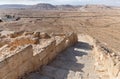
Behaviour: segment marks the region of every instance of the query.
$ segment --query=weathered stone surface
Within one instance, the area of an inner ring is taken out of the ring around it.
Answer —
[[[11,51],[16,49],[16,47],[21,46],[23,46],[29,44],[39,44],[39,39],[37,38],[26,38],[22,37],[22,38],[15,39],[14,41],[9,44],[10,49]]]
[[[97,66],[102,65],[102,68],[103,66],[105,71],[104,72],[108,71],[106,72],[109,74],[110,78],[111,79],[119,79],[120,77],[118,77],[118,76],[120,69],[120,63],[119,65],[120,61],[119,63],[119,58],[117,54],[112,51],[114,50],[109,49],[105,46],[103,44],[101,45],[100,43],[96,43],[96,47],[95,45],[94,48],[95,53],[94,51],[96,62],[100,64],[96,65],[96,67],[97,69]]]
[[[34,33],[16,32],[12,34],[10,34],[10,37],[1,38],[4,40],[9,40],[9,42],[5,44],[7,46],[2,46],[0,50],[0,79],[16,79],[21,76],[26,75],[24,74],[29,73],[38,69],[42,66],[47,64],[53,60],[59,52],[63,51],[65,49],[71,45],[72,45],[77,42],[77,40],[73,40],[74,37],[74,35],[64,36],[65,37],[58,36],[64,39],[61,40],[57,46],[56,41],[59,39],[54,39],[51,37],[46,33],[34,32]],[[72,44],[70,44],[66,45],[66,40],[69,40],[70,42],[68,42]],[[71,43],[73,41],[75,42],[73,43]],[[67,39],[65,38],[66,36],[67,38]],[[71,37],[69,38],[67,37]],[[72,37],[72,40],[71,38]]]
[[[45,39],[47,39],[51,37],[46,33],[40,33],[40,38]]]
[[[24,35],[26,36],[29,35],[33,35],[34,32],[24,32],[23,36]]]
[[[40,32],[34,32],[33,37],[38,37],[39,39],[40,35]]]
[[[15,32],[11,34],[9,34],[10,38],[15,38],[22,35],[24,32],[22,31],[18,32]]]

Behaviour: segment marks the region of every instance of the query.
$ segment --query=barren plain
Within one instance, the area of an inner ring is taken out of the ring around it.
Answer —
[[[70,32],[75,32],[79,34],[80,33],[87,34],[97,39],[108,46],[116,51],[120,52],[120,9],[118,8],[108,8],[90,7],[86,7],[88,8],[83,7],[75,11],[53,10],[42,10],[44,11],[38,10],[23,9],[13,10],[15,9],[7,10],[1,10],[0,13],[1,15],[6,14],[8,14],[18,16],[22,18],[18,21],[8,22],[1,22],[0,25],[0,29],[3,30],[12,30],[17,31],[21,30],[34,31],[39,31],[51,33],[51,32],[56,33],[56,32],[58,33],[65,32],[63,33]]]
[[[120,7],[113,7],[92,5],[80,6],[73,7],[69,5],[62,5],[56,7],[65,7],[63,8],[56,8],[55,6],[48,4],[38,4],[32,8],[6,9],[0,9],[0,38],[1,42],[0,49],[1,50],[0,57],[0,79],[119,79],[120,77]],[[46,8],[46,10],[43,9]]]

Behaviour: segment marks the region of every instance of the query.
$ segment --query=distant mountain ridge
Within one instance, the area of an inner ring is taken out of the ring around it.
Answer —
[[[45,10],[43,9],[47,10],[52,9],[56,9],[56,6],[51,4],[42,3],[38,3],[40,4],[33,5],[28,8],[37,9],[38,9]]]
[[[0,5],[0,8],[8,8],[6,9],[11,8],[28,8],[30,5],[16,4],[6,4],[4,5]]]
[[[18,9],[22,8],[27,9],[25,8],[34,9],[47,10],[53,10],[66,9],[71,9],[82,8],[80,7],[85,8],[96,8],[94,7],[99,8],[112,8],[110,6],[100,5],[87,5],[83,6],[79,5],[75,6],[76,5],[55,5],[44,3],[40,3],[35,5],[30,5],[16,4],[10,4],[0,5],[0,10],[1,8],[4,9],[10,9],[8,8],[15,9],[13,8]]]

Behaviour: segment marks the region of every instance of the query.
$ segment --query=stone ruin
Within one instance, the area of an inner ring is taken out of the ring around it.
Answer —
[[[100,75],[104,73],[107,73],[109,75],[109,79],[120,79],[120,54],[116,51],[107,47],[106,45],[100,42],[100,41],[93,38],[89,36],[87,37],[92,41],[94,49],[93,47],[93,54],[95,61],[94,67],[96,71],[100,72]]]
[[[63,51],[64,50],[70,46],[75,44],[78,41],[77,36],[75,33],[63,34],[50,34],[37,32],[24,32],[22,31],[18,32],[14,32],[2,31],[0,34],[0,68],[0,79],[16,79],[22,76],[27,73],[29,73],[36,70],[42,66],[47,64],[53,60],[59,52]]]
[[[103,44],[98,41],[95,41],[94,48],[93,52],[94,50],[94,57],[96,62],[95,65],[96,70],[100,72],[107,73],[108,74],[110,79],[120,79],[120,56],[115,50],[107,48],[107,46]]]
[[[107,78],[112,79],[120,79],[120,53],[119,52],[114,50],[115,49],[110,49],[109,47],[102,43],[98,40],[97,40],[94,38],[88,35],[86,35],[87,37],[90,41],[91,42],[93,43],[93,50],[92,54],[93,52],[93,57],[95,60],[94,66],[95,70],[96,71],[100,72],[100,76],[102,74],[106,74],[106,73],[110,76]]]
[[[26,32],[22,31],[18,32],[6,31],[1,31],[0,34],[0,73],[0,79],[17,79],[25,75],[26,74],[37,70],[43,66],[48,64],[49,63],[62,51],[78,42],[78,39],[77,34],[73,33],[63,34],[50,34],[38,32]],[[104,45],[89,36],[86,37],[93,43],[93,53],[95,61],[95,70],[103,73],[104,72],[109,74],[110,78],[111,79],[120,79],[120,56],[116,54],[113,50],[111,50]]]

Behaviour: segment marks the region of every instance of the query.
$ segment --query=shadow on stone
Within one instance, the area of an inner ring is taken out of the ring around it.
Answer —
[[[88,43],[82,42],[78,42],[77,44],[69,48],[64,51],[62,52],[64,53],[60,53],[53,62],[48,65],[48,66],[56,68],[58,68],[54,71],[58,70],[59,71],[55,73],[63,73],[65,74],[60,76],[64,76],[60,78],[64,78],[67,79],[68,75],[69,76],[73,77],[74,79],[77,77],[74,78],[74,74],[75,76],[78,71],[80,76],[82,72],[84,72],[82,69],[84,68],[84,64],[77,61],[82,59],[78,59],[81,58],[86,55],[88,55],[88,52],[86,51],[82,52],[84,51],[81,51],[81,49],[84,50],[91,50],[92,48]],[[55,78],[53,75],[53,78],[58,79],[59,79],[59,78],[55,76]],[[43,72],[44,74],[44,71]]]
[[[67,49],[58,55],[53,62],[52,62],[46,66],[45,65],[39,73],[38,75],[34,74],[28,77],[28,78],[33,79],[81,79],[81,73],[84,73],[83,68],[84,68],[84,64],[79,61],[81,60],[83,56],[88,55],[88,50],[92,50],[92,45],[91,47],[88,43],[84,42],[78,42],[77,44]],[[44,77],[41,77],[39,74],[40,74]]]
[[[86,50],[92,50],[93,46],[85,42],[78,42],[78,43],[75,47]]]

